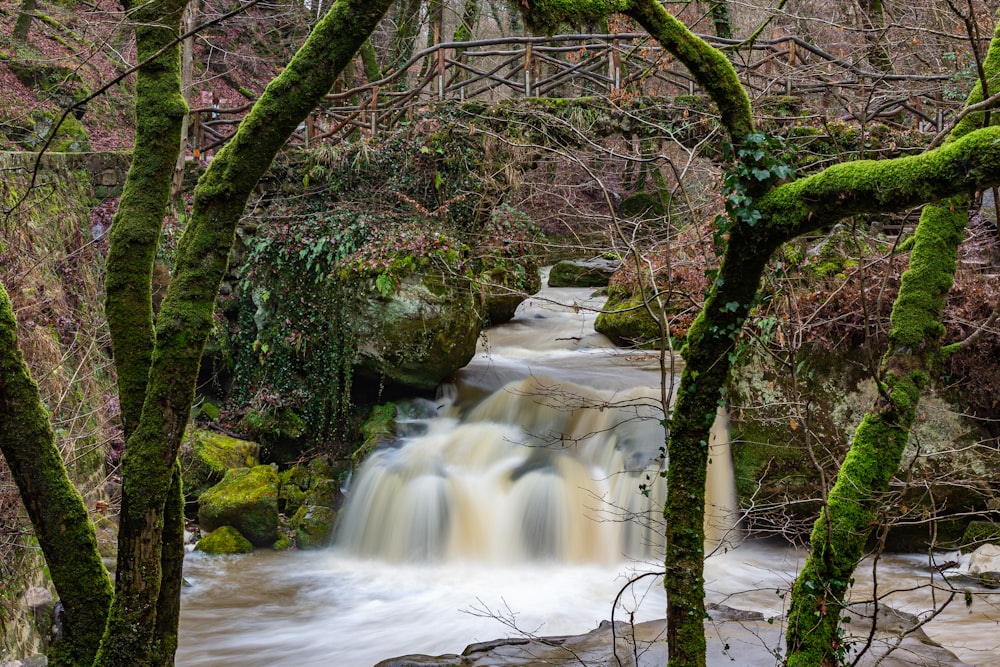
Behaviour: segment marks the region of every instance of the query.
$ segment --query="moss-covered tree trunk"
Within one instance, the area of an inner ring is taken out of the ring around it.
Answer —
[[[281,75],[269,85],[230,143],[215,158],[196,190],[194,210],[178,248],[175,272],[153,330],[150,290],[151,268],[178,146],[179,123],[185,108],[179,84],[177,47],[163,48],[176,36],[183,0],[165,0],[135,8],[140,58],[158,53],[157,59],[145,64],[137,79],[137,145],[113,233],[107,297],[127,440],[122,466],[123,481],[117,578],[113,599],[85,507],[66,475],[44,411],[16,345],[16,325],[6,293],[0,290],[0,402],[4,416],[0,430],[0,448],[12,468],[66,610],[65,658],[55,664],[136,666],[173,664],[179,608],[182,521],[177,451],[189,415],[202,351],[211,328],[216,292],[227,267],[237,221],[253,188],[287,138],[324,96],[378,22],[392,0],[337,0]]]
[[[182,88],[181,46],[174,40],[180,32],[187,0],[164,0],[125,7],[135,24],[137,55],[142,65],[136,75],[136,133],[133,157],[116,214],[112,222],[105,286],[105,305],[118,383],[122,423],[126,444],[122,467],[123,476],[134,475],[143,462],[137,458],[134,434],[140,423],[150,366],[155,347],[152,305],[152,272],[162,224],[181,147],[181,136],[187,107]],[[147,600],[137,626],[142,629],[115,639],[101,652],[101,663],[114,654],[115,641],[128,645],[136,665],[172,665],[179,617],[179,563],[183,558],[183,518],[180,506],[180,478],[177,470],[175,484],[167,487],[177,494],[164,505],[162,530],[147,524],[141,541],[129,539],[130,531],[120,529],[115,601],[139,598]],[[159,565],[136,576],[128,564],[136,560],[135,548],[156,554]],[[123,516],[131,497],[123,493]]]
[[[27,42],[29,36],[31,23],[36,9],[36,0],[22,0],[14,27],[11,34],[12,39],[16,42]]]
[[[708,0],[709,14],[712,20],[714,30],[717,37],[724,39],[731,39],[733,36],[731,16],[728,0]]]
[[[794,585],[787,634],[787,664],[791,667],[839,664],[845,648],[840,637],[839,629],[846,593],[873,526],[878,524],[877,513],[880,501],[899,466],[922,392],[941,354],[940,339],[944,332],[942,314],[956,268],[958,246],[962,243],[968,218],[969,197],[961,195],[924,207],[914,237],[909,266],[902,279],[891,315],[889,345],[880,369],[880,393],[858,427],[825,506],[815,524],[810,539],[810,554]],[[985,62],[986,76],[993,80],[1000,71],[1000,25]],[[951,132],[951,142],[987,123],[983,114],[970,114]],[[983,100],[993,82],[981,80],[971,93],[967,105]]]
[[[572,4],[553,0],[524,0],[520,5],[529,26],[552,32],[563,22],[591,22],[610,12],[623,12],[635,19],[685,65],[718,106],[721,122],[744,165],[731,165],[737,177],[739,199],[733,203],[722,265],[698,317],[689,331],[684,355],[686,360],[667,440],[666,565],[669,665],[705,665],[703,564],[704,546],[703,526],[709,430],[731,368],[731,351],[753,302],[768,258],[781,243],[857,213],[890,211],[938,199],[1000,179],[1000,150],[995,143],[1000,133],[987,130],[921,156],[876,162],[866,161],[836,165],[816,175],[773,188],[757,180],[753,167],[763,157],[754,150],[739,151],[751,140],[753,126],[748,99],[729,62],[720,53],[679,25],[657,2],[648,0],[579,0]]]
[[[122,471],[123,482],[119,540],[118,584],[98,664],[117,665],[157,664],[155,636],[157,602],[163,566],[162,539],[170,518],[165,512],[166,500],[173,497],[175,461],[192,402],[201,355],[211,328],[217,290],[227,268],[237,222],[254,187],[288,137],[330,89],[337,75],[349,64],[391,1],[339,0],[318,23],[282,74],[269,84],[232,139],[217,155],[196,187],[193,211],[178,246],[174,273],[156,321],[155,339],[141,417],[127,444]]]
[[[0,449],[13,475],[64,609],[62,636],[51,648],[48,664],[70,666],[90,664],[97,650],[112,597],[112,582],[98,554],[95,532],[80,494],[68,477],[55,441],[48,412],[42,404],[37,385],[31,378],[17,343],[17,324],[10,299],[5,289],[0,285],[0,429]]]
[[[396,31],[392,39],[390,53],[388,71],[399,67],[406,63],[413,54],[420,25],[420,14],[421,0],[397,0],[396,23]],[[397,88],[401,91],[407,90],[409,86],[409,77],[404,73],[397,81]]]

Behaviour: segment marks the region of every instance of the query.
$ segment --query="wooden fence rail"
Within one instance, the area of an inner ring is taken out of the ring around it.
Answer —
[[[386,130],[431,102],[450,99],[496,102],[509,97],[648,96],[674,96],[698,92],[689,73],[645,33],[569,34],[546,37],[509,37],[463,42],[444,42],[421,51],[380,80],[346,90],[335,90],[327,96],[327,103],[298,128],[290,142],[307,145],[320,141],[339,141],[353,135],[371,136]],[[831,118],[851,119],[864,123],[881,118],[909,124],[925,132],[939,132],[958,106],[940,93],[949,76],[873,72],[854,62],[833,55],[795,36],[785,36],[756,42],[749,48],[737,41],[702,36],[716,47],[733,50],[740,77],[752,96],[787,96],[820,102]],[[225,142],[250,106],[226,108],[218,102],[192,110],[195,122],[194,146],[205,155]]]

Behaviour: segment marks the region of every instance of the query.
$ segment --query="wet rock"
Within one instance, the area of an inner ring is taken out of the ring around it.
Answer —
[[[983,544],[971,554],[968,567],[968,574],[976,578],[984,585],[991,588],[1000,588],[1000,546],[993,544]]]
[[[538,292],[541,287],[541,280],[536,266],[529,263],[527,267],[516,264],[512,266],[504,265],[496,267],[480,275],[478,279],[478,289],[482,306],[484,323],[491,327],[508,321],[513,318],[517,308],[527,297]]]
[[[333,525],[337,515],[335,511],[330,506],[302,505],[290,521],[290,526],[294,530],[297,547],[304,549],[313,549],[325,547],[330,543]]]
[[[213,531],[199,541],[195,549],[213,555],[238,554],[250,553],[254,551],[254,546],[235,528],[231,526],[223,526]]]
[[[198,518],[202,530],[212,531],[223,526],[233,526],[248,540],[256,546],[271,546],[278,538],[278,500],[280,481],[278,473],[273,466],[262,465],[246,469],[235,469],[227,471],[223,480],[200,496]]]
[[[620,261],[601,258],[594,258],[586,260],[567,260],[561,261],[554,265],[550,271],[548,281],[549,287],[579,287],[583,288],[598,287],[607,287],[613,275],[622,266]]]
[[[27,658],[9,661],[0,662],[0,667],[45,667],[48,665],[47,658],[43,656],[36,656]]]
[[[27,589],[23,596],[23,603],[31,615],[32,620],[42,640],[43,646],[47,646],[52,633],[56,603],[51,592],[44,587],[34,586]]]
[[[597,629],[582,635],[539,638],[520,637],[470,645],[461,655],[447,654],[439,656],[409,655],[382,661],[375,667],[502,667],[547,665],[551,667],[589,665],[615,665],[621,667],[659,667],[667,663],[665,620],[634,624],[603,622]],[[739,619],[706,621],[707,665],[771,666],[775,664],[775,652],[783,647],[782,622],[750,619],[757,612],[732,609],[719,604],[716,608]],[[880,620],[870,647],[868,641],[870,622],[867,626],[860,620],[851,626],[847,637],[848,655],[851,662],[861,649],[866,649],[856,664],[865,666],[906,667],[921,665],[928,667],[970,667],[950,652],[935,644],[919,631],[899,637],[896,626],[907,625],[899,621],[888,632],[882,629]],[[878,617],[905,619],[908,615],[886,608]]]

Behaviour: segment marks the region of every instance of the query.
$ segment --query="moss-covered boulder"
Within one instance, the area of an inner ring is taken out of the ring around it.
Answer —
[[[527,297],[538,292],[541,288],[541,279],[536,265],[531,261],[519,264],[502,264],[494,267],[480,275],[477,281],[483,321],[488,326],[494,326],[508,321],[513,318],[517,308]]]
[[[324,505],[303,505],[297,511],[290,521],[290,526],[294,531],[297,546],[302,549],[312,549],[324,547],[328,545],[331,537],[333,525],[336,518],[336,512],[332,507]]]
[[[279,493],[279,506],[283,514],[293,517],[303,505],[324,506],[334,508],[339,505],[342,480],[348,474],[349,466],[346,462],[337,461],[325,456],[319,456],[304,464],[294,466],[281,473],[281,487]]]
[[[253,544],[248,540],[233,526],[225,525],[214,530],[197,542],[195,549],[205,553],[215,555],[251,553],[254,549]]]
[[[748,353],[736,369],[729,388],[729,399],[734,408],[732,448],[738,496],[751,527],[759,531],[775,531],[788,536],[806,536],[811,529],[824,497],[824,485],[831,485],[858,424],[877,396],[876,385],[859,362],[857,349],[834,353],[810,346],[782,364],[767,353]],[[994,489],[995,472],[1000,464],[1000,452],[983,444],[981,432],[941,394],[932,391],[921,399],[919,413],[901,465],[883,505],[883,515],[892,525],[887,546],[892,549],[915,550],[923,548],[933,536],[938,547],[959,545],[970,513],[988,511],[998,503]]]
[[[400,276],[392,290],[385,294],[373,283],[360,306],[358,314],[350,323],[357,343],[356,372],[368,378],[422,390],[433,389],[444,379],[467,364],[474,355],[482,320],[477,308],[475,296],[467,280],[447,278],[433,273]]]
[[[627,347],[648,347],[661,339],[661,328],[650,312],[641,296],[617,290],[611,292],[602,310],[598,315],[594,326],[595,330],[611,339],[616,345]],[[650,304],[654,309],[656,304]]]
[[[272,466],[263,465],[245,469],[234,469],[227,471],[222,481],[209,489],[199,497],[198,519],[202,530],[211,531],[222,526],[229,525],[235,528],[255,546],[271,546],[278,538],[278,503],[280,480],[277,470]]]
[[[581,288],[602,287],[608,286],[611,279],[621,265],[620,261],[601,258],[593,258],[586,260],[564,260],[557,263],[551,268],[548,278],[548,286],[553,287],[577,287]]]
[[[255,443],[204,429],[188,428],[180,449],[180,457],[183,475],[184,494],[193,500],[222,480],[228,470],[252,467],[258,465],[259,446]]]

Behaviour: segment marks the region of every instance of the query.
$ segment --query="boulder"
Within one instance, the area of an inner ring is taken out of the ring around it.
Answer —
[[[275,466],[261,465],[245,469],[232,469],[227,471],[222,481],[202,494],[199,499],[198,519],[202,530],[211,531],[226,525],[233,526],[255,546],[271,546],[278,538],[278,503],[280,479]]]
[[[484,323],[488,326],[494,326],[508,321],[513,318],[517,308],[527,297],[538,292],[541,288],[541,280],[537,269],[533,263],[529,263],[527,268],[519,264],[500,264],[480,275],[477,282]]]
[[[286,516],[295,516],[302,506],[318,506],[336,508],[340,499],[341,480],[346,477],[349,469],[346,463],[341,463],[321,455],[304,464],[294,466],[281,473],[281,487],[279,493],[279,507]]]
[[[290,526],[294,532],[297,546],[303,549],[313,549],[325,547],[329,544],[332,533],[333,525],[337,515],[336,511],[329,506],[323,505],[302,505],[295,514],[290,521]]]
[[[978,579],[983,585],[993,588],[1000,586],[1000,546],[993,544],[984,544],[978,548],[971,554],[968,566],[968,574]]]
[[[195,499],[212,486],[220,482],[228,470],[233,469],[247,468],[258,465],[259,446],[255,443],[204,429],[188,428],[181,445],[180,456],[185,495]]]
[[[226,525],[217,528],[201,539],[196,544],[195,549],[211,555],[238,554],[251,553],[254,549],[254,545],[242,535],[235,527]]]
[[[557,263],[551,268],[548,279],[548,286],[553,287],[577,287],[582,288],[607,287],[613,275],[621,266],[621,261],[602,258],[598,257],[586,260],[564,260]]]
[[[481,316],[477,310],[474,295],[467,282],[430,274],[410,274],[400,278],[394,291],[384,296],[376,289],[366,292],[357,314],[350,322],[357,343],[356,372],[373,380],[389,382],[419,390],[434,389],[444,379],[467,364],[474,355],[481,325]]]

